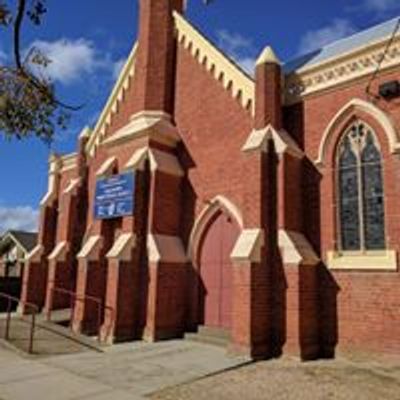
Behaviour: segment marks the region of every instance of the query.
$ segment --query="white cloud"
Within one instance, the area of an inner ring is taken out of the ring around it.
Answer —
[[[387,11],[394,10],[400,8],[400,4],[399,0],[365,0],[365,7],[370,11],[374,11],[382,13]]]
[[[227,30],[218,30],[217,33],[218,46],[230,57],[248,73],[253,74],[256,60],[255,54],[256,50],[251,39],[249,39],[239,34],[235,33],[228,32]]]
[[[336,19],[329,25],[316,30],[306,32],[304,36],[301,39],[298,52],[301,54],[309,53],[337,40],[353,34],[356,30],[351,23],[351,22],[345,19]]]
[[[52,81],[62,83],[68,85],[82,79],[89,74],[92,74],[101,70],[114,73],[120,61],[114,62],[108,52],[100,53],[96,48],[93,42],[83,38],[72,40],[64,38],[53,42],[39,40],[32,43],[30,49],[34,48],[38,50],[52,62],[46,67],[33,67],[35,71],[49,77]]]
[[[31,48],[36,48],[48,58],[51,62],[45,69],[45,74],[53,80],[68,84],[81,78],[83,73],[91,73],[96,67],[97,62],[96,57],[96,52],[93,43],[84,39],[78,39],[74,41],[66,39],[61,39],[55,42],[39,41],[32,42]]]
[[[0,206],[0,233],[4,232],[11,229],[15,230],[34,231],[38,229],[39,212],[31,207],[27,206],[22,206],[10,207]]]

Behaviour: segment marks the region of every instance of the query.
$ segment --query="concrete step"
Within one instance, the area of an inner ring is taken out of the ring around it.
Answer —
[[[67,308],[65,309],[55,310],[51,312],[51,322],[59,324],[64,324],[70,322],[71,318],[71,308]]]
[[[227,340],[229,341],[231,338],[231,332],[227,329],[213,327],[203,326],[199,326],[198,329],[198,334],[207,336],[211,336]]]
[[[227,348],[231,340],[231,336],[229,331],[223,329],[210,327],[200,326],[197,333],[189,333],[185,334],[185,339],[191,341],[213,345],[220,347]]]

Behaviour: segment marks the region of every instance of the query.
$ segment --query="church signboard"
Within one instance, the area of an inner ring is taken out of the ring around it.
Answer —
[[[97,180],[96,185],[94,209],[95,217],[97,219],[109,219],[132,215],[134,210],[134,196],[135,180],[133,172],[129,172],[107,178]]]

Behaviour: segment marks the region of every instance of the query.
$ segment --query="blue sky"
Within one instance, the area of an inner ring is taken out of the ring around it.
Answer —
[[[108,0],[74,0],[62,1],[48,0],[49,11],[40,29],[26,25],[23,38],[24,48],[35,45],[53,59],[49,73],[57,85],[59,96],[66,102],[85,105],[81,112],[74,114],[67,131],[59,133],[51,149],[36,139],[7,142],[0,136],[0,231],[11,228],[34,229],[37,223],[38,205],[47,187],[47,160],[50,151],[70,152],[75,150],[76,138],[82,128],[88,124],[94,124],[136,37],[137,19],[137,0],[119,0],[112,2]],[[326,1],[304,0],[300,1],[284,0],[273,2],[262,0],[214,0],[210,6],[205,7],[200,0],[188,0],[187,16],[196,26],[246,69],[252,70],[254,60],[265,45],[272,45],[280,58],[284,61],[340,38],[399,15],[400,5],[399,0],[344,0]],[[4,31],[0,30],[0,63],[8,61],[10,52],[9,38]]]

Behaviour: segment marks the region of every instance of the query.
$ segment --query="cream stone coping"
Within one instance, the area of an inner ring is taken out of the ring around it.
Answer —
[[[308,96],[339,85],[348,84],[374,73],[383,52],[390,38],[386,37],[377,41],[371,42],[359,48],[310,66],[298,69],[286,75],[285,100],[285,104],[292,104],[300,101],[304,98]],[[400,64],[400,36],[397,36],[394,40],[388,55],[385,58],[380,69],[380,73],[397,68]]]
[[[92,134],[93,130],[88,126],[84,127],[79,135],[79,139],[81,139],[90,138],[90,137]]]
[[[216,80],[220,81],[226,90],[231,90],[232,96],[240,101],[241,105],[246,109],[250,108],[254,112],[254,94],[255,88],[254,81],[231,60],[211,43],[184,18],[181,14],[174,12],[175,25],[179,42],[188,50],[195,59],[209,71]]]
[[[102,146],[110,147],[122,144],[127,141],[129,141],[143,137],[147,137],[150,139],[169,146],[174,146],[181,140],[176,126],[171,121],[171,116],[161,111],[144,111],[136,114],[131,117],[130,122],[115,133],[102,142]]]
[[[292,137],[284,130],[276,130],[271,124],[263,129],[257,130],[253,130],[248,137],[242,149],[243,152],[259,151],[260,152],[267,152],[268,148],[268,141],[273,140],[276,153],[280,156],[287,153],[297,158],[303,158],[304,154]]]
[[[195,265],[197,262],[197,257],[199,250],[200,242],[209,223],[216,214],[221,211],[226,211],[233,217],[242,229],[244,224],[242,215],[238,207],[226,197],[221,195],[217,195],[203,208],[195,222],[190,235],[188,247],[188,257]]]
[[[150,163],[150,169],[153,171],[159,171],[167,174],[176,176],[181,177],[185,174],[177,158],[172,154],[161,151],[154,149],[148,151]]]
[[[263,49],[263,50],[257,60],[256,62],[256,66],[264,64],[271,63],[282,65],[279,59],[276,55],[272,47],[268,46]]]
[[[76,194],[77,189],[78,189],[81,182],[81,178],[77,178],[75,179],[71,179],[68,185],[65,189],[63,193],[66,194]]]
[[[391,153],[394,154],[400,153],[400,139],[394,123],[388,115],[382,110],[373,104],[364,100],[358,98],[354,98],[338,111],[325,130],[319,147],[318,157],[315,161],[316,166],[323,166],[326,159],[326,154],[330,144],[332,142],[336,126],[346,118],[351,117],[354,112],[358,110],[370,115],[375,121],[379,123],[387,137],[388,142]]]
[[[312,265],[316,265],[321,261],[317,255],[309,242],[303,234],[298,232],[280,229],[278,235],[278,242],[281,252],[282,256],[282,260],[284,264],[293,264]]]
[[[41,258],[44,252],[44,246],[40,244],[39,244],[34,247],[31,252],[27,254],[26,258],[26,262],[40,262],[41,260]]]
[[[58,243],[48,257],[49,261],[59,261],[61,262],[66,261],[66,256],[69,249],[69,245],[67,241],[62,241]]]
[[[331,251],[327,253],[327,263],[329,268],[333,270],[344,270],[367,271],[398,271],[397,259],[397,255],[396,251],[390,250],[386,250],[384,251],[368,251],[364,253],[341,252]]]
[[[117,163],[117,158],[116,156],[112,156],[105,160],[98,170],[96,172],[96,176],[99,177],[100,177],[112,174],[112,172]]]
[[[149,261],[155,263],[163,262],[166,263],[175,263],[184,264],[188,262],[188,259],[185,253],[184,247],[181,238],[174,236],[161,235],[153,234],[148,234],[148,240],[147,245]]]
[[[77,166],[77,153],[69,153],[71,154],[67,154],[60,157],[61,166],[60,171],[62,173],[72,170],[74,170]]]
[[[123,167],[124,170],[131,170],[129,169],[138,170],[144,170],[145,168],[145,163],[149,158],[149,147],[146,146],[136,150]]]
[[[133,84],[133,77],[135,73],[135,65],[137,50],[137,43],[135,43],[127,60],[111,93],[101,114],[86,146],[86,150],[89,155],[93,157],[97,148],[105,134],[107,125],[111,123],[112,116],[117,112],[119,104],[122,102],[125,93],[129,86]]]
[[[124,166],[124,170],[134,169],[135,170],[143,170],[146,159],[150,161],[150,170],[153,172],[157,171],[162,172],[166,174],[175,176],[180,177],[184,176],[185,173],[176,157],[174,155],[158,150],[146,147],[136,150],[132,156]]]
[[[122,233],[117,239],[110,250],[107,254],[106,257],[110,259],[116,259],[120,261],[131,261],[132,257],[132,251],[135,247],[136,243],[136,236],[132,233]]]
[[[92,235],[87,239],[82,248],[77,255],[78,260],[93,261],[99,260],[101,248],[103,244],[103,240],[101,236],[99,235]]]
[[[57,196],[58,189],[59,185],[59,174],[61,166],[61,157],[53,153],[49,158],[48,186],[47,192],[40,202],[40,206],[45,206],[51,203]]]
[[[263,246],[265,241],[264,232],[262,229],[246,229],[241,232],[239,237],[236,242],[231,254],[231,259],[235,262],[241,263],[242,262],[250,262],[257,263],[261,262],[262,255],[261,250]]]

